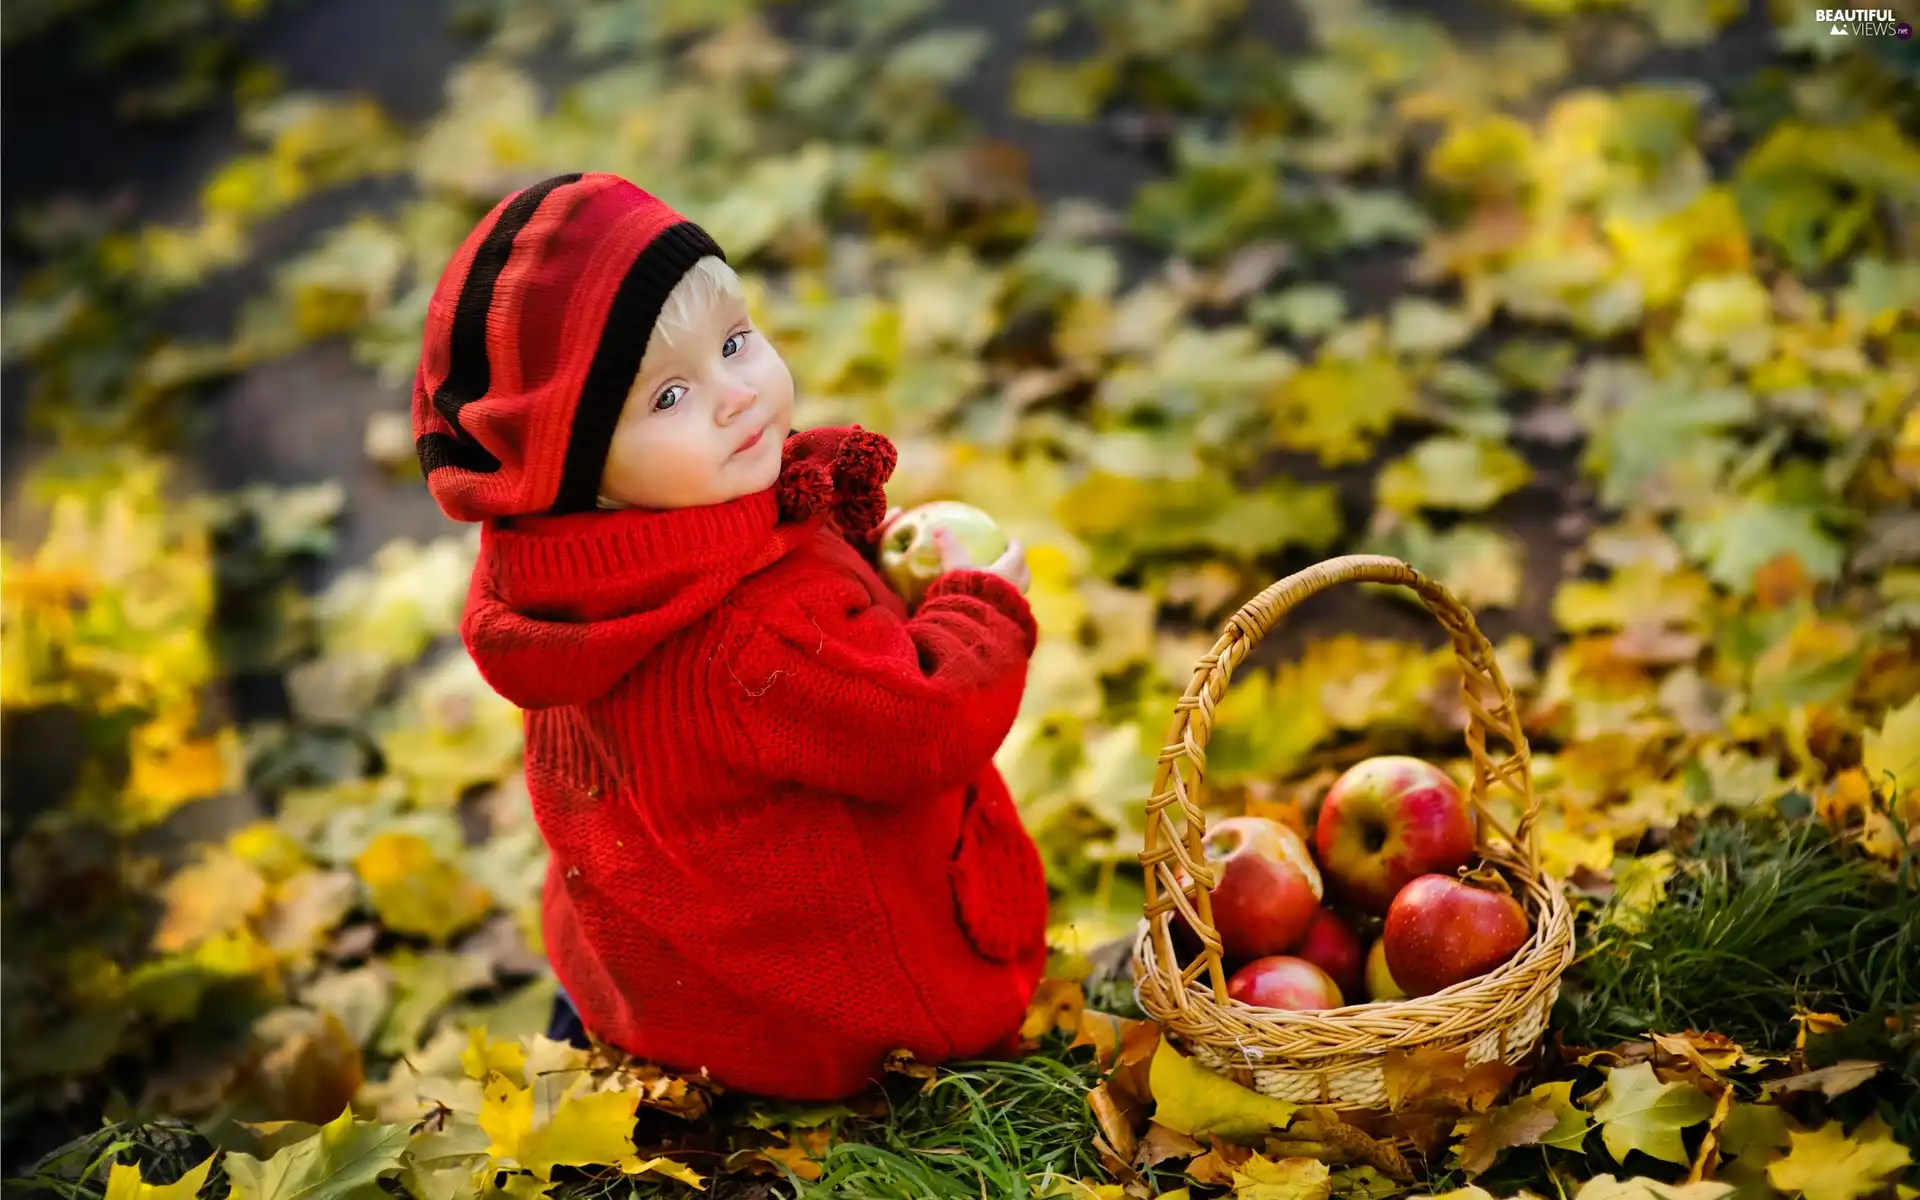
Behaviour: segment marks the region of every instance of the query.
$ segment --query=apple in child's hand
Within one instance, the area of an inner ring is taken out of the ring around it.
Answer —
[[[1256,959],[1242,967],[1228,980],[1228,993],[1231,998],[1256,1007],[1296,1011],[1310,1011],[1343,1007],[1345,998],[1335,981],[1321,968],[1299,957],[1276,955]]]
[[[942,573],[941,555],[933,534],[938,528],[950,531],[975,565],[983,568],[999,559],[1009,549],[1009,541],[990,515],[975,507],[955,500],[929,502],[897,513],[881,530],[879,550],[880,568],[890,587],[911,607],[917,605],[932,582]]]
[[[1407,998],[1406,992],[1395,981],[1388,967],[1385,954],[1386,946],[1383,938],[1374,942],[1367,955],[1365,966],[1365,979],[1367,996],[1373,1001],[1389,1001]]]
[[[1458,786],[1436,766],[1409,756],[1376,756],[1354,765],[1336,781],[1322,802],[1314,833],[1315,850],[1335,893],[1368,912],[1384,915],[1397,892],[1415,877],[1428,873],[1451,873],[1467,863],[1475,852],[1475,834],[1470,806]]]
[[[1479,886],[1444,875],[1430,874],[1414,879],[1394,897],[1384,927],[1385,961],[1393,979],[1412,996],[1422,996],[1485,974],[1511,959],[1528,938],[1528,921],[1524,909],[1510,893],[1492,886]]]
[[[1221,821],[1210,828],[1202,845],[1208,862],[1216,864],[1216,883],[1211,893],[1211,915],[1226,958],[1244,961],[1281,953],[1292,948],[1307,931],[1322,903],[1323,883],[1304,840],[1293,830],[1271,818],[1244,816]]]
[[[1346,922],[1331,909],[1321,908],[1300,941],[1292,950],[1293,955],[1311,962],[1327,973],[1338,986],[1343,996],[1359,994],[1362,982],[1364,953],[1360,942]]]

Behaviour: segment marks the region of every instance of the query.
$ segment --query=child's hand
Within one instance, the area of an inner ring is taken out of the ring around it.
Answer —
[[[1011,582],[1024,596],[1030,584],[1030,573],[1027,565],[1023,546],[1016,540],[1010,539],[1007,550],[992,564],[984,565],[973,563],[967,552],[950,531],[942,528],[934,531],[934,540],[940,554],[942,572],[971,568],[984,570],[1001,576]]]

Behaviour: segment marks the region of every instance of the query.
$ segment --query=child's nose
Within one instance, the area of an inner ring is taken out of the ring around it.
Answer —
[[[757,397],[757,390],[747,383],[736,381],[729,381],[725,386],[720,407],[724,419],[729,421],[753,404]]]

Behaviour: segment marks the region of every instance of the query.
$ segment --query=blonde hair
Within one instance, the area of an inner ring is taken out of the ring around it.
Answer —
[[[718,256],[707,255],[697,260],[678,281],[665,300],[650,336],[640,366],[659,348],[676,346],[679,338],[693,331],[714,308],[723,303],[745,300],[744,284],[733,268]],[[597,507],[608,510],[623,508],[622,504],[597,494]]]
[[[744,300],[744,285],[735,270],[721,258],[709,255],[699,259],[682,277],[666,298],[649,340],[650,351],[656,338],[666,346],[676,346],[678,338],[690,332],[714,308],[723,303]]]

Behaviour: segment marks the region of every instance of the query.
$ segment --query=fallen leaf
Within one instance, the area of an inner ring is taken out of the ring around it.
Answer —
[[[267,885],[256,866],[232,852],[220,851],[207,854],[200,862],[180,870],[167,882],[163,894],[164,914],[153,938],[153,950],[165,954],[185,951],[216,935],[232,932],[258,913],[266,901]]]
[[[1210,1071],[1176,1051],[1162,1040],[1151,1061],[1150,1084],[1155,1106],[1153,1120],[1172,1131],[1196,1137],[1206,1135],[1229,1139],[1256,1137],[1287,1126],[1299,1106],[1259,1094]]]
[[[1495,1107],[1458,1125],[1454,1133],[1463,1138],[1458,1148],[1459,1164],[1470,1177],[1479,1175],[1490,1169],[1503,1151],[1517,1147],[1536,1144],[1559,1126],[1560,1116],[1548,1101],[1525,1095],[1507,1105]]]
[[[1328,1181],[1331,1172],[1327,1164],[1308,1158],[1285,1158],[1276,1162],[1256,1154],[1232,1174],[1232,1194],[1245,1200],[1328,1200],[1331,1190]]]
[[[1170,1159],[1195,1157],[1205,1153],[1206,1147],[1189,1135],[1171,1129],[1157,1122],[1149,1122],[1146,1133],[1140,1140],[1133,1163],[1137,1168],[1146,1169]]]
[[[1195,1182],[1208,1186],[1227,1187],[1232,1184],[1235,1170],[1253,1157],[1253,1149],[1222,1140],[1215,1140],[1207,1152],[1189,1162],[1185,1169],[1187,1176]]]
[[[1681,1034],[1651,1034],[1654,1044],[1668,1054],[1691,1063],[1705,1076],[1717,1082],[1724,1082],[1721,1072],[1731,1069],[1742,1061],[1743,1053],[1740,1047],[1721,1034],[1689,1031]]]
[[[1389,1109],[1428,1107],[1476,1112],[1487,1109],[1518,1074],[1518,1068],[1495,1059],[1467,1067],[1465,1050],[1421,1048],[1410,1051],[1388,1050],[1383,1059],[1384,1084]]]
[[[797,1139],[791,1138],[783,1145],[762,1148],[758,1153],[785,1167],[801,1178],[810,1181],[819,1179],[823,1171],[821,1160],[832,1140],[827,1130],[804,1130]]]
[[[1859,1200],[1880,1190],[1888,1180],[1913,1162],[1910,1150],[1896,1141],[1887,1125],[1875,1114],[1848,1136],[1841,1121],[1835,1120],[1808,1131],[1789,1130],[1790,1148],[1786,1155],[1767,1165],[1767,1178],[1782,1190],[1801,1193],[1808,1200]]]
[[[1078,1035],[1081,1029],[1081,1015],[1085,1007],[1084,989],[1080,983],[1061,979],[1042,979],[1036,989],[1020,1030],[1020,1038],[1025,1041],[1034,1041],[1055,1030]]]
[[[1593,1110],[1594,1120],[1601,1125],[1603,1142],[1615,1162],[1623,1162],[1629,1152],[1636,1150],[1667,1162],[1685,1166],[1689,1161],[1680,1137],[1680,1130],[1707,1120],[1714,1108],[1713,1101],[1697,1087],[1683,1082],[1660,1083],[1650,1062],[1609,1069],[1603,1097]]]
[[[1745,1102],[1735,1104],[1720,1129],[1720,1147],[1722,1154],[1756,1161],[1763,1165],[1789,1146],[1789,1129],[1784,1111],[1775,1105]]]
[[[1883,1069],[1883,1064],[1866,1060],[1844,1060],[1826,1067],[1769,1082],[1763,1089],[1763,1098],[1770,1099],[1776,1096],[1801,1091],[1817,1090],[1829,1098],[1836,1097],[1868,1082]]]
[[[194,1200],[199,1190],[205,1182],[217,1156],[217,1153],[184,1173],[174,1182],[167,1184],[153,1184],[145,1182],[140,1166],[117,1162],[111,1166],[106,1185],[105,1200]]]
[[[1676,1185],[1645,1177],[1636,1177],[1623,1180],[1603,1173],[1586,1181],[1574,1195],[1573,1200],[1719,1200],[1732,1190],[1729,1185],[1716,1182],[1698,1182]]]
[[[492,907],[494,901],[486,889],[466,878],[454,865],[441,859],[423,838],[409,833],[384,833],[375,837],[354,861],[355,870],[371,891],[373,904],[385,926],[400,933],[421,935],[441,944],[480,921]]]
[[[1100,1136],[1104,1141],[1106,1150],[1123,1170],[1131,1163],[1138,1148],[1136,1117],[1144,1117],[1144,1113],[1122,1103],[1103,1084],[1088,1091],[1088,1101]],[[1110,1165],[1108,1170],[1117,1172],[1115,1166]]]
[[[1920,695],[1900,706],[1886,711],[1878,728],[1863,733],[1862,766],[1875,787],[1893,795],[1920,788]]]
[[[488,1153],[499,1163],[508,1163],[529,1171],[542,1180],[551,1180],[554,1167],[617,1163],[624,1165],[636,1161],[632,1134],[637,1100],[632,1094],[614,1091],[584,1094],[573,1091],[563,1094],[548,1119],[539,1121],[533,1088],[518,1086],[498,1073],[487,1082],[479,1123],[490,1139]]]
[[[232,1200],[293,1200],[297,1197],[350,1196],[362,1189],[372,1189],[382,1174],[399,1169],[411,1136],[406,1127],[354,1120],[348,1108],[309,1138],[282,1148],[265,1161],[240,1152],[229,1152],[222,1164],[233,1185]]]
[[[1556,1115],[1556,1125],[1539,1139],[1541,1144],[1578,1152],[1582,1149],[1586,1135],[1592,1127],[1592,1122],[1588,1115],[1575,1105],[1571,1097],[1573,1081],[1567,1080],[1538,1085],[1528,1093],[1529,1097],[1547,1106]]]

